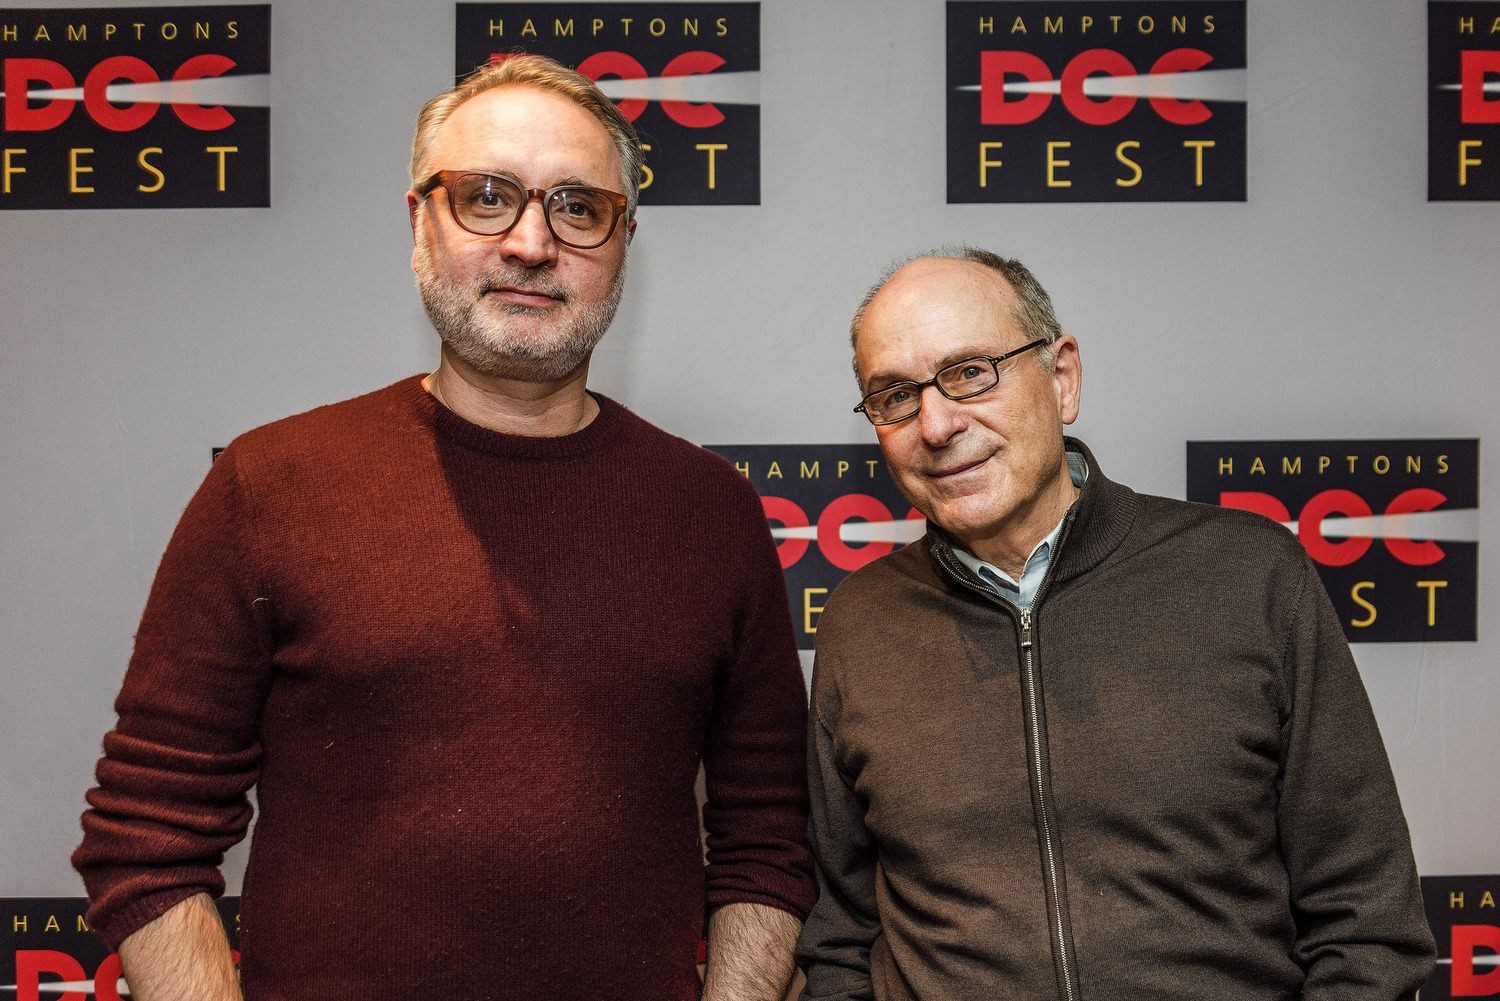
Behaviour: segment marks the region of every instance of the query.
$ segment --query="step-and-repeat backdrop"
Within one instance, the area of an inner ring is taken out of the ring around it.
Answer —
[[[145,594],[171,528],[219,446],[247,428],[433,368],[437,349],[410,277],[405,171],[416,110],[460,72],[515,50],[551,54],[597,79],[640,129],[649,150],[625,304],[594,360],[592,385],[658,424],[729,457],[763,494],[807,664],[825,597],[844,574],[920,535],[921,519],[897,493],[856,403],[845,333],[853,304],[893,256],[966,240],[1026,261],[1049,289],[1086,362],[1083,414],[1076,427],[1110,475],[1142,490],[1256,510],[1283,522],[1309,549],[1353,645],[1397,774],[1442,961],[1424,997],[1500,995],[1500,715],[1496,590],[1500,513],[1483,507],[1482,442],[1500,434],[1500,347],[1500,3],[1495,0],[1049,0],[750,2],[298,3],[58,7],[14,2],[0,11],[4,138],[0,164],[0,462],[0,990],[32,998],[58,980],[101,999],[118,997],[118,964],[84,926],[81,886],[66,861]],[[244,846],[231,855],[225,912],[232,930]]]

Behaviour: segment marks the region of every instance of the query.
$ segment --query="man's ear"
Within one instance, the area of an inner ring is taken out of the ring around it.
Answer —
[[[637,220],[633,218],[628,223],[626,229],[626,241],[628,245],[633,239],[637,224]]]
[[[423,200],[414,190],[409,190],[406,196],[408,204],[410,226],[413,232],[414,246],[416,238],[416,219],[419,208]]]
[[[1055,355],[1052,376],[1061,422],[1066,425],[1074,422],[1078,415],[1080,406],[1082,375],[1081,359],[1076,339],[1069,335],[1063,335],[1050,346]]]

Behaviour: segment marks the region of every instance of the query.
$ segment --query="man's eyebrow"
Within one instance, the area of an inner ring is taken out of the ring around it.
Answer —
[[[930,379],[940,370],[954,364],[974,358],[993,357],[987,347],[963,347],[948,352],[940,358],[933,370],[926,374],[926,379]],[[885,372],[877,372],[866,381],[866,392],[872,392],[890,385],[905,382],[920,382],[926,380],[914,376]]]

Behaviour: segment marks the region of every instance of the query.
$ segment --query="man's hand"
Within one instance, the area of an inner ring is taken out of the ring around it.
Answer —
[[[228,941],[216,909],[209,895],[201,893],[181,902],[125,939],[118,950],[125,978],[130,987],[132,1001],[243,1001]]]
[[[731,903],[715,909],[710,916],[707,945],[707,960],[703,1001],[782,1001],[794,972],[793,951],[802,923],[787,911],[756,903]]]

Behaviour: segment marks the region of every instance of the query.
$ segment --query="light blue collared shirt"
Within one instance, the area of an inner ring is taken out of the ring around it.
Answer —
[[[1066,518],[1066,513],[1051,532],[1033,549],[1024,566],[1021,577],[1018,582],[1002,570],[955,546],[953,553],[994,591],[1023,610],[1029,609],[1050,565],[1050,560]],[[1088,475],[1088,466],[1082,454],[1070,451],[1065,453],[1071,480],[1074,486],[1081,488]]]

